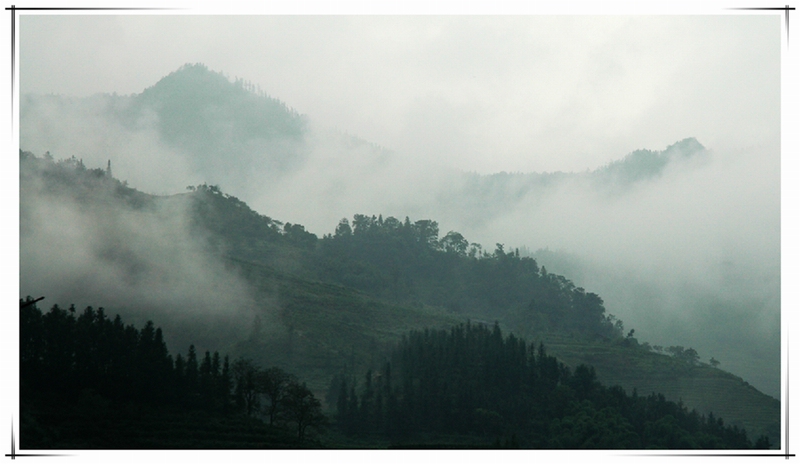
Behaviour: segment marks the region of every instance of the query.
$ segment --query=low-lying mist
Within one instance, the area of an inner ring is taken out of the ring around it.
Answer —
[[[540,188],[473,191],[475,175],[461,172],[456,164],[440,159],[394,152],[350,136],[309,123],[301,140],[290,146],[277,139],[250,144],[243,142],[215,163],[197,162],[196,156],[164,141],[159,134],[157,118],[140,118],[135,125],[119,123],[107,115],[127,97],[100,97],[67,104],[57,97],[26,97],[21,104],[21,148],[40,155],[48,150],[56,159],[74,156],[90,167],[105,166],[110,158],[115,176],[143,192],[172,195],[198,183],[218,184],[223,191],[239,198],[263,215],[301,225],[319,236],[333,232],[339,220],[358,213],[437,220],[442,235],[454,229],[491,252],[498,243],[530,250],[547,249],[557,252],[532,254],[552,272],[560,273],[604,299],[607,312],[618,316],[640,341],[662,346],[679,345],[696,348],[705,363],[713,356],[727,369],[772,396],[780,397],[780,147],[758,146],[735,151],[708,146],[707,156],[670,163],[659,175],[620,186],[597,185],[587,173],[555,176]],[[221,263],[207,258],[201,238],[187,239],[186,217],[179,202],[168,202],[152,212],[114,212],[109,208],[87,208],[76,201],[48,196],[37,190],[26,194],[21,227],[21,295],[47,294],[47,301],[125,307],[133,300],[179,317],[185,307],[201,313],[228,314],[248,324],[255,304],[245,285]],[[298,161],[285,169],[269,159],[278,151],[297,153]],[[508,182],[521,182],[519,175],[508,175]],[[220,120],[220,132],[230,122]],[[630,147],[661,150],[666,147]]]
[[[47,297],[40,305],[45,310],[54,304],[64,307],[73,303],[79,313],[87,306],[104,307],[110,318],[119,313],[125,322],[140,326],[149,319],[165,329],[166,341],[173,352],[184,352],[192,342],[200,349],[219,349],[245,337],[257,314],[262,319],[268,319],[269,304],[257,302],[247,283],[221,260],[190,224],[189,197],[152,198],[143,205],[130,205],[116,195],[112,187],[90,193],[60,188],[52,177],[43,176],[37,169],[22,171],[20,215],[20,296]]]

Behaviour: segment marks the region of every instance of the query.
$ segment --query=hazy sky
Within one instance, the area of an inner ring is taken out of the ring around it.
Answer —
[[[316,121],[359,136],[408,156],[479,172],[575,170],[595,168],[639,148],[660,149],[690,135],[716,149],[775,142],[779,126],[781,15],[745,14],[713,9],[719,15],[679,16],[235,16],[179,15],[78,16],[20,15],[20,91],[85,96],[100,92],[138,93],[185,63],[202,62],[213,70],[249,80],[274,97]]]

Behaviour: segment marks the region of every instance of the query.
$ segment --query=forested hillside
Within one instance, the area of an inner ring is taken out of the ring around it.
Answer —
[[[118,306],[146,328],[140,333],[89,309],[78,319],[58,307],[43,317],[31,315],[32,327],[45,327],[43,320],[61,321],[64,327],[98,326],[103,338],[129,340],[121,352],[149,351],[163,375],[178,383],[147,393],[152,386],[131,384],[129,393],[96,390],[88,380],[113,372],[114,383],[133,374],[120,372],[118,361],[97,361],[98,349],[79,355],[86,345],[71,328],[61,332],[69,349],[57,349],[41,335],[33,335],[26,354],[43,346],[70,359],[56,361],[76,398],[89,388],[100,396],[86,401],[177,401],[177,405],[211,392],[184,395],[177,386],[197,364],[222,391],[222,398],[196,402],[225,414],[225,403],[247,415],[269,417],[264,404],[248,403],[246,394],[226,379],[220,352],[262,366],[272,366],[305,383],[335,427],[329,446],[468,446],[681,448],[773,446],[780,441],[774,429],[781,415],[776,403],[759,401],[765,395],[749,390],[736,398],[756,406],[734,409],[720,422],[715,411],[706,412],[705,393],[678,405],[655,390],[633,392],[631,378],[690,378],[708,369],[689,348],[660,354],[634,337],[634,331],[606,311],[602,298],[499,243],[489,252],[454,230],[441,235],[436,220],[361,215],[341,220],[332,233],[319,237],[299,225],[264,216],[214,185],[192,186],[183,194],[166,197],[143,194],[114,178],[109,169],[87,169],[79,159],[58,162],[21,151],[21,251],[28,252],[25,236],[39,226],[35,213],[43,202],[79,212],[87,224],[109,223],[101,249],[89,247],[76,265],[91,259],[106,272],[93,274],[77,268],[85,283],[97,278],[107,307]],[[41,385],[46,355],[35,354],[25,364],[26,385]],[[187,291],[171,299],[148,284],[176,282]],[[165,340],[196,348],[184,357],[169,358]],[[202,288],[208,270],[232,283],[230,287]],[[732,376],[717,369],[708,384],[691,387],[712,391]],[[162,335],[144,321],[163,317],[166,329]],[[161,255],[144,253],[150,243],[158,250],[172,250],[167,263]],[[297,444],[306,438],[301,425],[296,425],[296,440],[274,442]],[[202,309],[203,301],[223,294],[221,302]],[[431,424],[418,435],[409,432],[422,422]],[[373,435],[358,432],[374,421]],[[426,413],[441,418],[441,423],[427,421]],[[191,286],[176,278],[184,271]],[[50,392],[29,404],[43,404]],[[206,351],[209,367],[197,358]],[[381,408],[373,405],[381,388]],[[159,300],[171,308],[160,313]],[[171,219],[169,229],[157,226]],[[146,308],[137,308],[137,294]],[[181,297],[194,303],[181,306]],[[591,430],[608,430],[607,436]]]

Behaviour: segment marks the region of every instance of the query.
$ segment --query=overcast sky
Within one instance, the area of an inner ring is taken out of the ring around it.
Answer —
[[[502,171],[579,171],[595,168],[639,148],[658,150],[691,135],[708,147],[719,149],[774,143],[779,138],[781,15],[745,14],[713,9],[721,15],[617,16],[236,16],[177,15],[79,16],[21,15],[19,29],[20,91],[85,96],[100,92],[138,93],[185,63],[204,62],[210,69],[249,80],[310,119],[348,132],[411,157],[483,173]]]

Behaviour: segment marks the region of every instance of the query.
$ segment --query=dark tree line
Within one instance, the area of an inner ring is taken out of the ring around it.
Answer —
[[[140,330],[124,324],[119,316],[110,320],[102,307],[96,310],[89,306],[79,316],[73,306],[65,310],[56,304],[44,315],[35,305],[24,305],[20,311],[20,370],[21,392],[23,396],[40,394],[60,400],[74,397],[85,389],[91,389],[113,399],[122,398],[160,403],[176,400],[174,388],[163,388],[164,384],[174,383],[179,380],[163,339],[162,331],[149,322]]]
[[[598,382],[593,368],[581,365],[572,370],[547,353],[544,345],[529,344],[513,335],[503,336],[498,326],[468,323],[445,330],[414,331],[406,336],[380,371],[369,371],[360,382],[340,378],[334,380],[337,389],[336,424],[343,432],[353,436],[389,439],[397,445],[423,443],[442,445],[457,443],[484,446],[506,445],[535,448],[612,448],[671,449],[712,448],[745,449],[754,447],[742,428],[726,425],[712,414],[705,416],[654,393],[648,396],[628,395],[620,386],[606,387]],[[756,447],[769,447],[768,439],[761,437]]]
[[[271,426],[294,429],[299,440],[303,440],[309,427],[322,430],[326,424],[320,403],[308,388],[294,376],[276,367],[262,369],[250,360],[241,358],[231,362],[229,357],[207,351],[200,357],[192,344],[185,356],[179,354],[173,359],[167,350],[162,331],[149,321],[140,329],[124,324],[119,314],[110,320],[103,308],[88,307],[78,315],[74,307],[65,310],[56,305],[43,314],[30,298],[20,302],[20,402],[23,420],[27,411],[50,411],[65,405],[77,405],[79,398],[90,397],[115,407],[139,405],[185,411],[202,411],[213,416],[245,415],[262,420]]]

